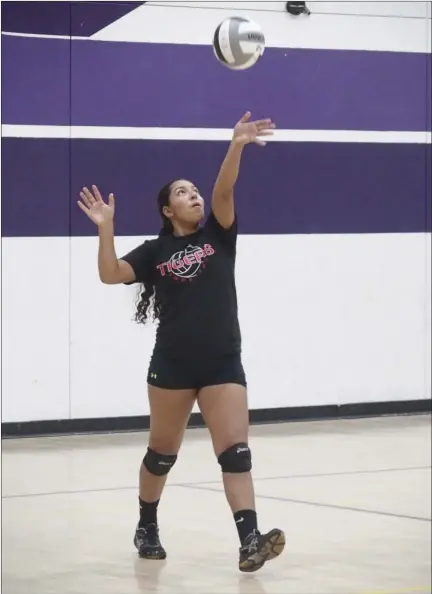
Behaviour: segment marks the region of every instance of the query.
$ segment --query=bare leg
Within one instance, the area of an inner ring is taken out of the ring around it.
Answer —
[[[225,384],[218,386],[211,386],[202,389],[199,394],[198,401],[201,412],[211,434],[214,451],[217,457],[234,444],[248,442],[249,419],[246,388],[237,384]],[[250,472],[243,472],[239,473],[223,473],[223,482],[227,499],[233,513],[246,509],[255,509],[255,498],[252,477]]]
[[[159,532],[157,520],[157,510],[160,498],[170,469],[176,461],[177,456],[196,396],[196,390],[168,390],[149,386],[150,418],[150,429],[149,446],[140,470],[139,500],[140,506],[140,518],[135,535],[134,543],[141,557],[148,559],[162,559],[166,558],[166,553],[159,540]]]
[[[265,534],[259,533],[255,505],[255,499],[253,483],[250,470],[251,466],[250,452],[247,444],[249,420],[246,388],[237,384],[224,384],[204,388],[199,392],[198,401],[201,411],[210,431],[215,453],[222,468],[225,493],[234,516],[241,544],[239,566],[241,572],[252,572],[261,568],[267,560],[275,558],[283,551],[285,544],[285,536],[282,530],[276,528]]]
[[[150,426],[149,447],[158,454],[177,455],[179,451],[187,424],[196,398],[196,390],[167,390],[148,385],[148,390],[150,409]],[[149,472],[142,462],[140,470],[140,499],[147,502],[153,502],[160,499],[166,481],[167,475],[157,476]]]

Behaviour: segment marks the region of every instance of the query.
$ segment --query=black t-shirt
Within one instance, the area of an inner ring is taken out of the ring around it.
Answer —
[[[198,360],[238,353],[241,349],[241,335],[239,325],[234,269],[236,256],[237,219],[230,229],[226,230],[218,222],[212,212],[204,225],[191,235],[177,237],[170,235],[147,241],[121,258],[133,267],[136,277],[136,283],[148,283],[154,286],[161,308],[156,338],[155,351],[176,359],[187,360]]]

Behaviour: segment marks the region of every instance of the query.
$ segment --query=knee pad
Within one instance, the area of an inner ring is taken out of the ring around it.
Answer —
[[[143,463],[146,469],[152,474],[158,476],[162,476],[167,475],[175,463],[177,459],[177,455],[171,455],[161,454],[156,452],[149,447],[145,456],[144,455]]]
[[[248,472],[252,469],[251,451],[246,443],[238,443],[228,448],[218,456],[218,461],[221,467],[223,473],[241,473]]]

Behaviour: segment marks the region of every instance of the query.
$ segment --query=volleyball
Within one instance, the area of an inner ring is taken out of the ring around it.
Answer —
[[[215,55],[219,62],[228,68],[234,70],[244,70],[253,66],[263,54],[265,47],[265,37],[259,25],[247,18],[238,16],[228,18],[222,21],[214,32],[213,47]]]

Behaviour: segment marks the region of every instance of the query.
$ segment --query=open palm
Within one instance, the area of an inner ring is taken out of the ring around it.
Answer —
[[[261,146],[266,146],[266,141],[261,138],[263,137],[273,135],[275,126],[271,119],[264,119],[250,122],[251,112],[246,112],[236,125],[234,129],[234,140],[241,144],[255,143]]]
[[[93,195],[85,186],[80,194],[81,201],[78,201],[78,205],[85,214],[98,226],[112,220],[114,216],[115,207],[114,202],[114,195],[111,193],[108,198],[108,205],[104,202],[97,186],[92,185]]]

